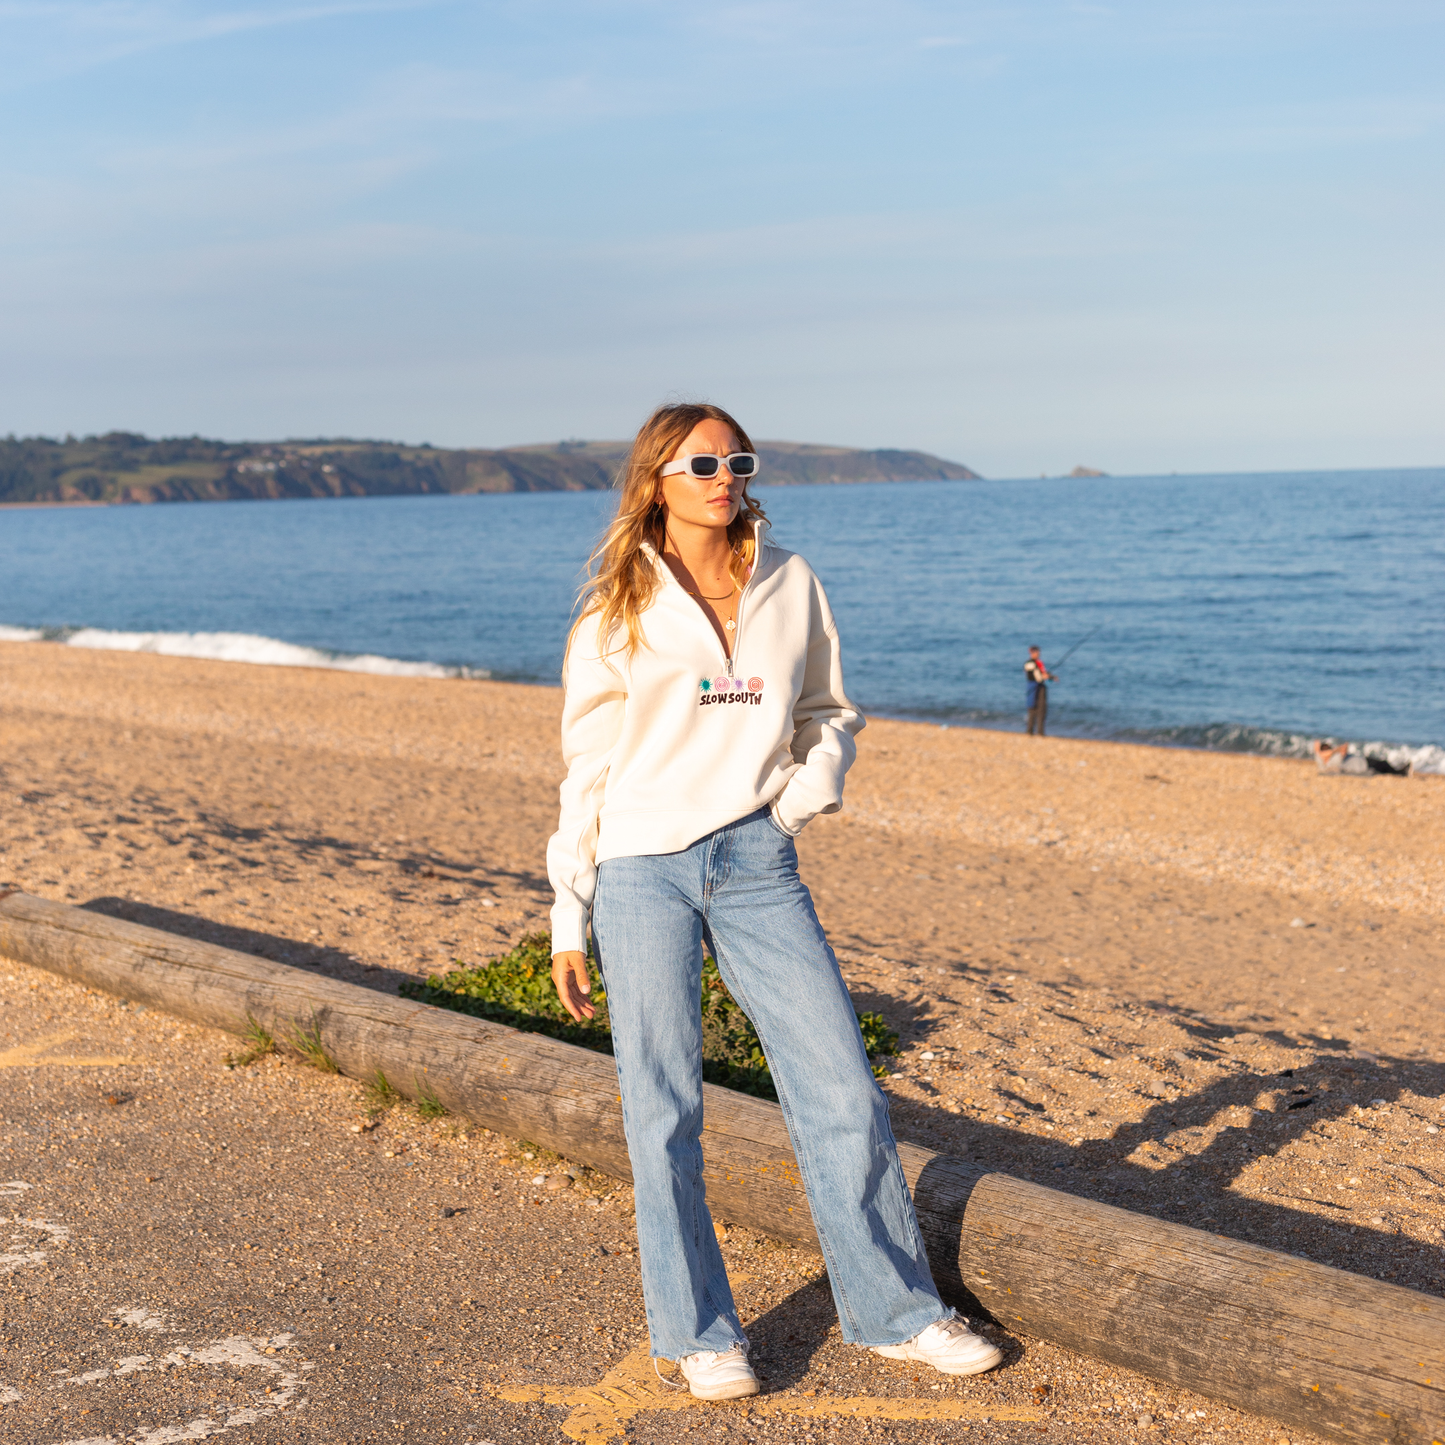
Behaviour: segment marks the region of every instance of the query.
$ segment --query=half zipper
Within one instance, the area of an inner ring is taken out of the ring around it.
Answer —
[[[735,636],[733,640],[733,656],[724,657],[729,676],[736,680],[735,666],[740,648],[742,636],[744,609],[748,590],[757,571],[761,557],[761,540],[760,531],[755,525],[755,544],[754,561],[747,580],[739,594],[735,620]]]
[[[735,681],[737,656],[740,647],[746,595],[761,563],[763,524],[755,522],[754,538],[755,542],[754,561],[748,578],[739,594],[735,623],[735,635],[732,646],[732,655],[728,655],[726,648],[720,645],[725,669],[729,677]],[[701,606],[693,600],[660,555],[648,544],[644,544],[653,555],[654,565],[662,568],[667,579],[689,598],[689,608],[702,615],[700,620],[708,621]],[[708,631],[717,640],[717,633],[709,621]]]

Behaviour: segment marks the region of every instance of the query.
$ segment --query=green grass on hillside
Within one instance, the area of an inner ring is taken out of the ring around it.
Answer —
[[[496,449],[453,449],[344,438],[262,442],[226,442],[194,436],[153,439],[136,433],[115,432],[79,438],[0,437],[0,503],[69,502],[113,503],[597,490],[610,488],[628,445],[623,442],[566,442]],[[921,453],[758,442],[763,461],[761,479],[766,485],[973,477],[969,468]]]

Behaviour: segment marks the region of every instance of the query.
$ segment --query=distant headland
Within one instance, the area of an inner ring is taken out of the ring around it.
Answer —
[[[448,449],[364,440],[328,439],[233,443],[194,437],[154,439],[126,431],[81,438],[10,437],[0,440],[0,505],[121,504],[192,501],[603,490],[609,488],[627,451],[627,442],[577,441],[496,449]],[[763,485],[982,479],[969,467],[917,451],[886,449],[870,450],[780,442],[759,442]]]

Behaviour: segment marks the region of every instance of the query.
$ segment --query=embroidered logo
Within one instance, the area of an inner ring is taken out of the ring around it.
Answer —
[[[710,678],[701,678],[699,684],[700,693],[699,706],[723,704],[742,704],[761,705],[765,681],[758,676],[745,680],[724,675]]]

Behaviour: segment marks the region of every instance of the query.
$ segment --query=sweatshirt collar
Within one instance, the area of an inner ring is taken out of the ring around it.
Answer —
[[[766,518],[759,518],[754,522],[755,559],[749,581],[756,572],[761,561],[764,549],[770,545],[768,534],[771,525]],[[676,579],[669,568],[664,564],[658,552],[650,542],[642,541],[640,549],[661,573],[665,582],[670,581],[676,584]]]

